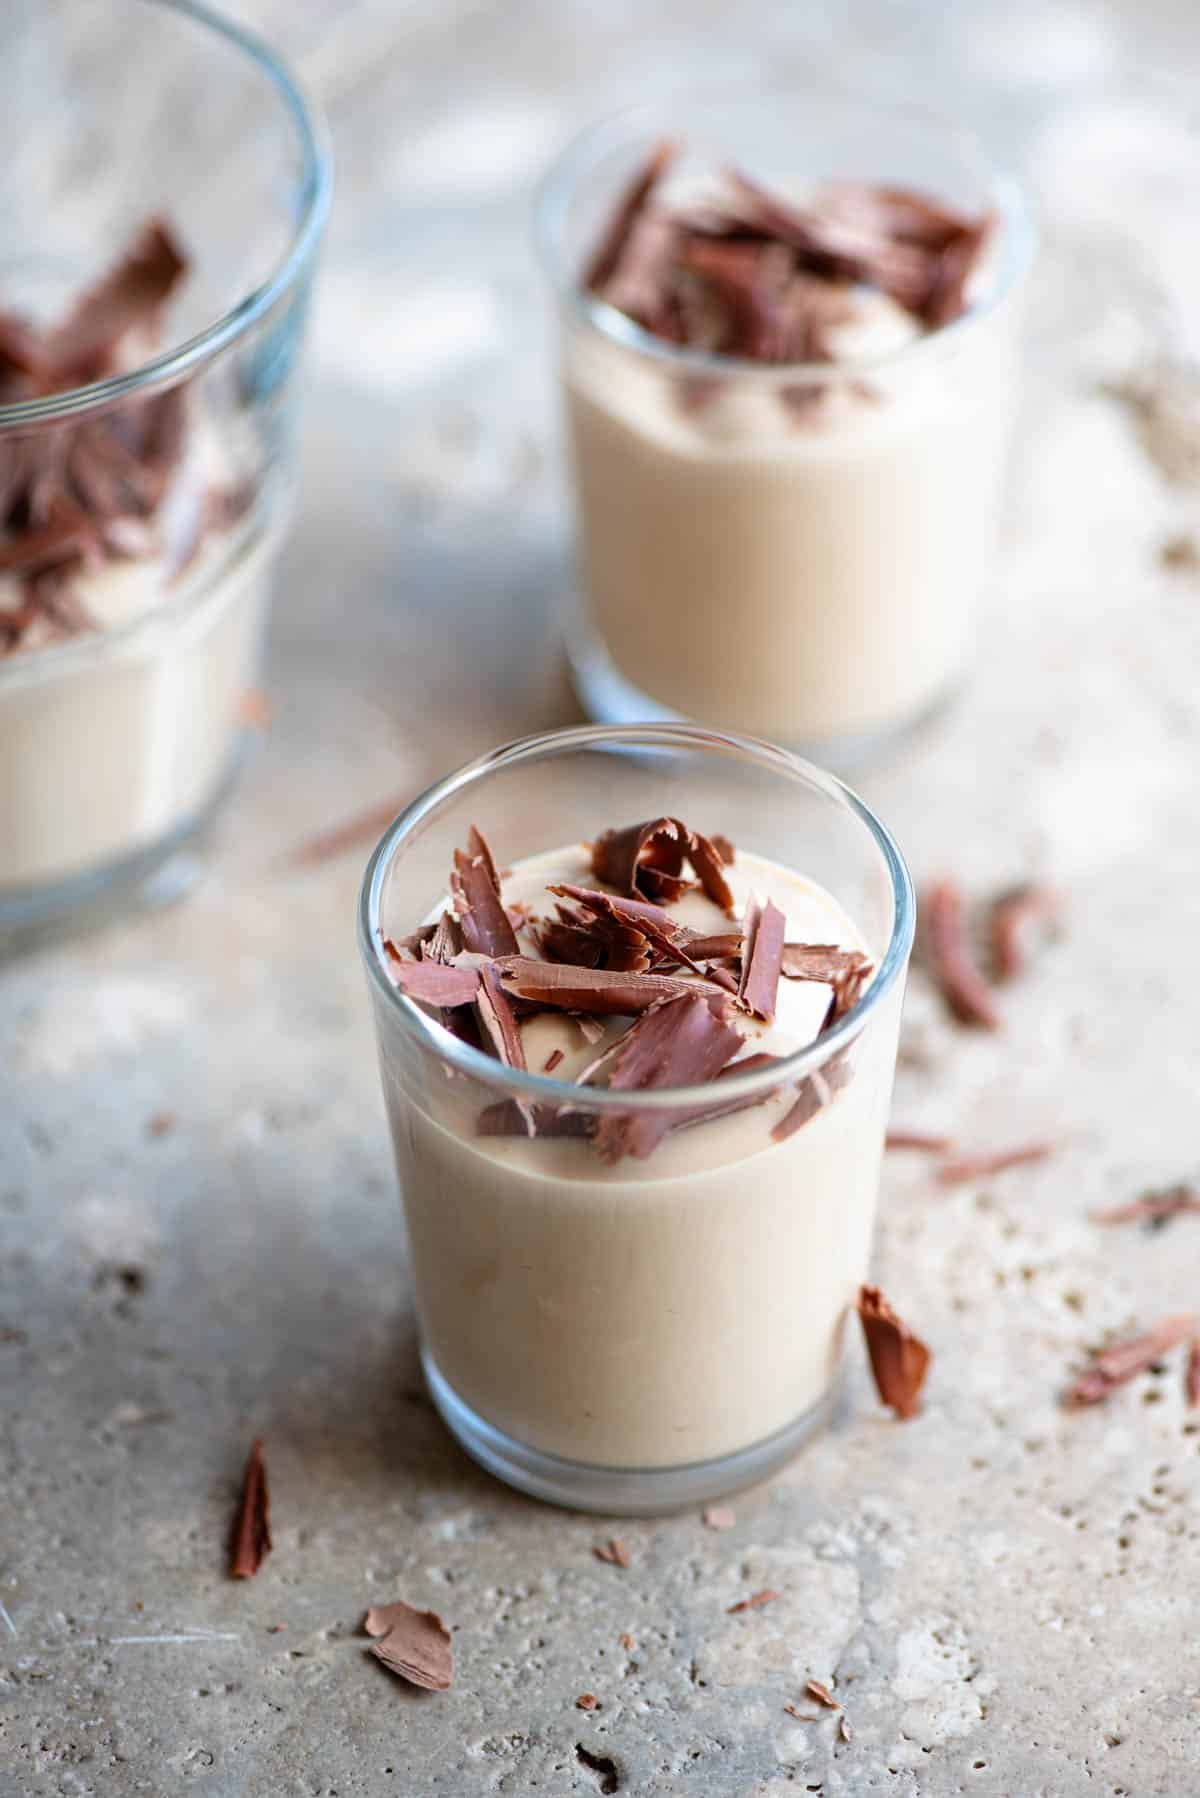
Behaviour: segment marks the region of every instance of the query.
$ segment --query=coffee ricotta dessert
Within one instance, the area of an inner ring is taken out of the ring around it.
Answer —
[[[516,1069],[547,1077],[536,1095],[510,1096],[433,1056],[420,1080],[384,1048],[384,1086],[403,1192],[425,1350],[435,1376],[489,1425],[542,1453],[599,1468],[652,1470],[720,1459],[763,1442],[824,1405],[835,1378],[845,1325],[867,1268],[894,1059],[898,991],[887,1000],[890,1020],[862,1032],[841,1028],[870,988],[876,969],[852,919],[801,870],[780,866],[666,816],[536,854],[503,871],[478,830],[456,855],[445,902],[408,937],[375,945],[399,991],[437,1020],[436,1036],[465,1041],[496,1061],[499,1082]],[[814,1049],[800,1071],[787,1058]]]

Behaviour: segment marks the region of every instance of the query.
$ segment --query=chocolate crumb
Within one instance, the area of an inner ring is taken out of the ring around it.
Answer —
[[[736,1523],[736,1517],[734,1512],[730,1507],[719,1505],[706,1507],[702,1515],[705,1526],[715,1531],[725,1531],[734,1527]]]
[[[1004,1171],[1017,1166],[1043,1161],[1054,1153],[1057,1145],[1049,1141],[1037,1141],[1005,1149],[962,1156],[943,1163],[936,1173],[939,1184],[946,1186],[963,1183]]]
[[[838,1732],[841,1740],[848,1744],[852,1741],[852,1731],[847,1716],[843,1710],[838,1718]]]
[[[593,1712],[601,1709],[600,1700],[592,1693],[582,1693],[575,1701],[576,1708],[584,1711]]]
[[[146,1123],[146,1134],[153,1139],[161,1138],[169,1134],[174,1130],[177,1121],[174,1111],[164,1110],[152,1114]]]
[[[1200,570],[1200,546],[1195,537],[1187,533],[1182,533],[1164,540],[1159,552],[1159,559],[1163,567],[1175,573],[1192,573]]]
[[[1170,1316],[1146,1334],[1094,1353],[1090,1364],[1065,1392],[1063,1403],[1069,1408],[1078,1408],[1105,1401],[1116,1388],[1153,1367],[1167,1352],[1181,1343],[1195,1339],[1200,1323],[1193,1313]]]
[[[606,1543],[594,1545],[592,1552],[598,1560],[627,1569],[633,1562],[629,1549],[623,1540],[618,1538],[611,1538]]]
[[[1195,1408],[1200,1402],[1200,1338],[1194,1336],[1189,1345],[1185,1369],[1185,1402],[1188,1408]]]
[[[230,1574],[232,1578],[245,1579],[255,1575],[272,1546],[269,1524],[269,1495],[261,1439],[255,1439],[245,1465],[241,1494],[235,1518],[231,1545]]]
[[[898,1317],[878,1287],[865,1285],[860,1288],[857,1308],[879,1397],[900,1419],[907,1420],[918,1414],[920,1396],[931,1360],[930,1350]]]
[[[780,1594],[776,1589],[765,1588],[739,1601],[728,1607],[727,1614],[737,1614],[762,1607],[778,1598]]]
[[[634,1652],[637,1646],[636,1641],[632,1634],[625,1632],[619,1636],[618,1641],[619,1645],[628,1653]]]
[[[561,1064],[564,1058],[564,1052],[560,1046],[552,1051],[543,1065],[543,1074],[550,1074]]]
[[[400,1600],[367,1610],[363,1625],[365,1632],[374,1638],[370,1651],[390,1671],[409,1683],[428,1690],[447,1690],[453,1682],[453,1650],[450,1632],[441,1617],[431,1610],[419,1610]]]
[[[952,1014],[960,1023],[996,1030],[1002,1021],[992,990],[972,958],[967,937],[962,893],[955,881],[944,879],[933,884],[926,892],[923,905],[924,931],[933,974]]]

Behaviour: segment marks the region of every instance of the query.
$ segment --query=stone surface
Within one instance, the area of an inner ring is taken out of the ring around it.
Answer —
[[[1196,531],[1196,423],[1180,368],[1196,350],[1195,138],[1184,94],[1126,71],[1194,60],[1195,25],[1186,3],[863,4],[845,11],[703,3],[315,5],[249,0],[240,11],[280,37],[329,104],[342,163],[315,335],[304,504],[279,591],[269,673],[276,722],[217,835],[207,880],[185,906],[11,965],[0,977],[0,1380],[0,1790],[5,1798],[194,1792],[229,1798],[554,1794],[620,1793],[1014,1798],[1191,1798],[1200,1751],[1196,1579],[1200,1425],[1184,1409],[1175,1358],[1092,1412],[1064,1413],[1057,1396],[1089,1346],[1194,1303],[1198,1223],[1105,1231],[1089,1212],[1194,1172],[1199,582],[1163,545]],[[586,113],[676,81],[766,68],[784,78],[816,67],[969,108],[1034,176],[1047,240],[1030,307],[1030,382],[1004,543],[984,623],[978,676],[951,716],[859,783],[896,829],[920,878],[951,868],[979,898],[1017,877],[1052,876],[1068,894],[1069,931],[1006,1000],[1007,1028],[994,1038],[954,1029],[919,974],[911,989],[895,1117],[975,1147],[1052,1134],[1062,1146],[1051,1161],[944,1192],[921,1156],[889,1157],[878,1263],[881,1282],[937,1350],[924,1415],[900,1428],[876,1407],[859,1355],[838,1426],[716,1534],[696,1516],[619,1527],[633,1554],[628,1571],[592,1558],[612,1523],[549,1513],[488,1481],[451,1444],[421,1393],[396,1202],[351,919],[364,848],[297,872],[288,848],[362,808],[405,798],[463,754],[573,717],[548,620],[566,576],[543,312],[526,244],[528,189],[548,151]],[[451,1694],[409,1693],[366,1656],[364,1609],[400,1595],[452,1623],[459,1674]],[[228,1582],[222,1554],[243,1456],[255,1433],[266,1437],[277,1545],[255,1582]],[[802,1698],[810,1674],[837,1686],[854,1731],[841,1743],[834,1719]],[[727,1616],[735,1597],[770,1584],[782,1595],[762,1610]]]

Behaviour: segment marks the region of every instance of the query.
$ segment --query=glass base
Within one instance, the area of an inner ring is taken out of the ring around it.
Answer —
[[[567,650],[572,686],[588,719],[605,724],[664,723],[689,722],[712,725],[711,719],[690,720],[640,691],[621,674],[598,641],[590,633],[581,629],[571,634]],[[781,746],[840,775],[885,758],[937,720],[953,703],[961,685],[956,677],[913,713],[891,723],[854,734],[830,738],[786,739]],[[729,724],[730,730],[742,730],[740,725]]]
[[[614,1469],[573,1462],[527,1447],[491,1425],[465,1404],[440,1373],[430,1355],[423,1348],[421,1358],[426,1381],[438,1412],[459,1444],[485,1470],[512,1487],[539,1500],[567,1508],[613,1516],[639,1516],[666,1513],[714,1500],[759,1482],[781,1469],[811,1437],[827,1427],[837,1406],[841,1383],[837,1379],[827,1394],[799,1418],[774,1435],[730,1456],[677,1467],[642,1469]]]
[[[150,846],[61,880],[28,887],[0,887],[0,960],[31,951],[87,929],[100,928],[130,913],[163,907],[183,897],[196,883],[203,869],[202,849],[214,819],[235,784],[244,760],[244,745],[240,745],[213,795],[203,807]]]

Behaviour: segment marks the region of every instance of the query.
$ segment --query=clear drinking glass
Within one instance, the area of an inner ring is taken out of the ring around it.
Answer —
[[[541,1499],[604,1512],[653,1512],[712,1497],[770,1474],[831,1414],[847,1316],[867,1271],[914,908],[908,872],[886,828],[838,781],[776,747],[681,725],[574,728],[511,744],[461,769],[418,798],[385,834],[366,871],[358,920],[406,1218],[426,1377],[440,1413],[466,1450],[494,1474]],[[815,1044],[766,1068],[720,1079],[722,1102],[746,1101],[728,1120],[682,1129],[713,1097],[713,1086],[629,1094],[511,1069],[470,1046],[401,994],[389,976],[383,937],[401,939],[443,902],[453,853],[478,825],[502,867],[551,848],[592,841],[602,829],[664,814],[734,836],[737,855],[760,856],[821,884],[855,924],[877,970],[862,998]],[[601,1120],[650,1112],[671,1117],[672,1132],[648,1158],[602,1162],[586,1134]],[[484,1133],[517,1100],[533,1104],[540,1120],[573,1118],[576,1133],[537,1140]],[[803,1125],[776,1142],[771,1121],[800,1105]]]
[[[0,941],[18,941],[77,912],[174,894],[197,865],[185,847],[229,787],[254,686],[272,573],[285,526],[293,479],[298,357],[331,182],[323,128],[287,70],[255,35],[188,0],[17,0],[0,29],[0,312],[52,327],[154,215],[164,219],[188,256],[188,272],[155,340],[148,334],[117,372],[61,393],[16,374],[0,352]],[[84,629],[59,630],[54,612],[20,648],[9,625],[31,591],[4,561],[12,530],[28,530],[35,505],[78,504],[90,445],[105,449],[96,477],[118,481],[120,518],[104,521],[104,558],[85,562],[70,590],[89,620]],[[152,518],[135,458],[157,432],[175,459]],[[49,472],[40,499],[26,479],[30,467]]]
[[[536,217],[540,253],[557,301],[562,382],[575,499],[578,579],[568,618],[568,649],[578,694],[591,717],[610,722],[679,718],[760,735],[841,767],[860,759],[933,712],[955,689],[967,660],[976,599],[988,562],[1014,383],[1018,292],[1032,252],[1031,229],[1021,194],[968,133],[927,115],[816,85],[809,90],[696,95],[670,104],[635,108],[592,127],[572,144],[546,177]],[[832,182],[859,181],[922,191],[975,216],[993,213],[995,227],[972,309],[942,329],[858,349],[852,359],[772,365],[672,346],[583,290],[580,274],[632,176],[664,140],[681,147],[666,184],[668,197],[732,167],[784,196]]]

